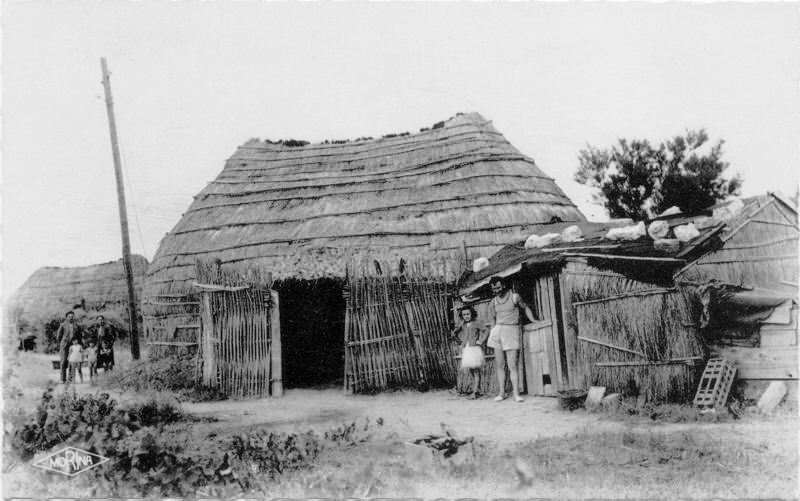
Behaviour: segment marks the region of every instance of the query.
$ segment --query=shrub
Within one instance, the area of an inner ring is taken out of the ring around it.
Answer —
[[[15,423],[11,448],[23,460],[30,459],[35,453],[66,443],[110,459],[103,467],[86,470],[86,478],[93,495],[133,497],[149,496],[194,497],[200,491],[213,496],[233,497],[249,490],[289,470],[304,467],[325,448],[353,444],[360,440],[355,423],[333,428],[320,437],[313,432],[297,433],[275,433],[263,428],[255,428],[246,432],[224,436],[197,436],[181,422],[186,417],[174,402],[156,394],[123,406],[103,393],[96,395],[78,395],[71,391],[56,395],[51,387],[45,392],[35,413],[6,415]],[[37,470],[36,475],[47,475]]]
[[[137,399],[126,405],[125,409],[134,415],[139,423],[143,426],[159,426],[183,420],[187,418],[180,407],[178,402],[163,393],[152,393],[141,399]]]
[[[225,395],[216,389],[199,386],[195,384],[195,359],[190,354],[181,354],[162,358],[157,360],[135,361],[124,371],[110,371],[97,380],[102,387],[118,389],[123,391],[148,392],[156,392],[171,391],[186,399],[193,401],[205,401],[226,399]]]
[[[19,452],[22,459],[28,459],[36,453],[50,448],[78,435],[82,435],[105,422],[106,418],[115,410],[116,402],[106,393],[95,395],[86,394],[78,395],[73,389],[56,396],[52,385],[45,392],[33,415],[17,414],[12,422],[14,432],[11,443],[13,448]]]

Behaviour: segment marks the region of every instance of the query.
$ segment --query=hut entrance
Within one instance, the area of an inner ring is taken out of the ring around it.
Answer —
[[[346,306],[344,337],[345,343],[345,391],[359,393],[381,391],[392,387],[407,386],[451,385],[455,383],[456,368],[449,340],[448,306],[452,286],[439,274],[423,266],[415,267],[413,271],[405,271],[402,264],[398,275],[381,274],[381,267],[376,265],[377,275],[367,275],[354,267],[348,269],[349,280],[345,288]]]
[[[342,343],[344,327],[344,299],[342,295],[343,281],[335,279],[319,279],[314,281],[284,280],[276,284],[281,300],[281,327],[283,338],[283,377],[286,388],[309,387],[341,387],[344,368],[344,348]]]

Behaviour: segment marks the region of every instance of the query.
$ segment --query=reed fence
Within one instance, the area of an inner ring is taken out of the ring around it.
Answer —
[[[448,314],[455,275],[462,264],[456,259],[441,258],[423,262],[391,264],[374,261],[350,262],[346,271],[348,277],[344,292],[346,303],[345,328],[345,391],[359,393],[381,391],[392,387],[455,384],[456,367],[449,340],[450,326]]]
[[[148,359],[155,360],[178,354],[186,354],[190,356],[196,356],[199,342],[200,320],[200,307],[199,296],[195,293],[169,294],[155,296],[142,302],[142,318],[146,344],[148,348]]]
[[[278,383],[279,392],[283,392],[280,383],[280,354],[277,294],[271,290],[272,280],[270,275],[257,266],[229,264],[224,267],[217,262],[205,260],[197,260],[196,267],[198,281],[195,285],[200,292],[200,314],[202,322],[200,341],[201,380],[204,385],[217,388],[226,395],[242,397],[262,397],[270,394],[270,382]]]

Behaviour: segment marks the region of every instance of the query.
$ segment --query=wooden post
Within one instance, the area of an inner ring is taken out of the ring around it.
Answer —
[[[570,299],[569,282],[566,269],[563,269],[560,275],[559,286],[560,284],[561,314],[561,319],[564,332],[566,359],[567,364],[566,371],[567,378],[565,383],[567,388],[572,388],[579,384],[577,380],[577,332],[574,315],[572,312],[572,305]]]
[[[271,289],[270,294],[272,306],[270,312],[271,317],[270,320],[271,351],[272,389],[272,397],[279,397],[283,396],[281,338],[280,319],[279,296],[277,291]]]
[[[212,292],[206,291],[201,292],[201,331],[202,345],[198,347],[200,348],[203,360],[203,384],[212,388],[217,386],[217,369],[216,356],[214,346],[214,335],[213,316],[211,296]]]
[[[131,354],[134,360],[138,360],[140,357],[135,295],[130,254],[129,234],[126,210],[126,206],[118,143],[108,69],[105,58],[101,58],[101,63],[111,141],[116,183],[122,239],[123,264],[128,288],[128,312]]]

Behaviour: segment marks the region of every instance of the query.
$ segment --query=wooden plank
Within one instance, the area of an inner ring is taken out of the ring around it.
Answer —
[[[572,303],[576,307],[591,304],[599,303],[634,297],[669,293],[677,291],[675,288],[656,288],[654,289],[650,289],[625,293],[592,300]]]
[[[533,375],[532,394],[541,396],[544,395],[543,374],[542,369],[542,361],[544,357],[544,352],[532,353],[532,359],[534,364]]]
[[[559,323],[558,299],[557,298],[559,284],[557,275],[551,274],[548,278],[548,283],[550,288],[549,301],[549,311],[550,317],[554,323],[552,333],[554,341],[555,359],[555,364],[551,370],[551,386],[550,391],[555,392],[566,388],[566,383],[565,368],[562,362],[562,358],[564,354],[564,348],[561,341],[563,337],[562,327]]]
[[[566,386],[570,387],[578,384],[577,359],[577,326],[569,295],[569,291],[570,285],[567,272],[565,267],[560,274],[561,317],[564,330],[565,350],[567,364],[566,371],[567,375]]]
[[[523,336],[523,349],[521,355],[526,358],[525,373],[526,385],[528,389],[528,393],[535,395],[535,371],[536,365],[533,352],[532,353],[531,334],[526,332]]]
[[[599,258],[611,260],[622,260],[641,261],[656,262],[679,263],[684,263],[687,261],[683,259],[652,257],[631,256],[612,255],[589,253],[563,253],[562,255],[566,257],[584,257]]]
[[[796,254],[787,254],[785,255],[770,255],[734,258],[713,259],[701,260],[697,261],[698,266],[699,265],[720,264],[725,263],[748,262],[761,261],[786,260],[796,260],[799,256]]]
[[[577,339],[609,348],[637,355],[642,357],[647,358],[645,354],[632,350],[614,345],[604,342],[580,336],[577,336]]]
[[[551,385],[556,378],[552,374],[554,370],[557,370],[558,359],[560,358],[560,354],[558,350],[558,336],[556,327],[551,320],[548,330],[544,332],[547,355],[547,366],[542,368],[542,373],[550,376]],[[546,276],[543,281],[545,297],[548,307],[549,311],[552,303],[554,294],[554,289],[551,276]]]
[[[202,294],[201,318],[203,343],[202,346],[203,370],[203,384],[210,387],[217,387],[216,373],[217,369],[214,345],[212,341],[214,337],[214,329],[212,305],[210,294]]]
[[[780,366],[764,366],[760,364],[743,363],[736,365],[737,371],[737,376],[742,379],[761,380],[798,380],[798,372],[796,364],[788,364]]]
[[[271,345],[272,397],[280,397],[283,395],[282,368],[282,347],[281,340],[279,295],[277,291],[272,290],[270,293],[272,304],[270,310],[270,335]]]
[[[713,358],[724,358],[733,364],[746,363],[754,364],[759,363],[767,366],[771,364],[777,364],[796,363],[798,351],[796,347],[764,347],[758,348],[732,347],[716,345],[709,345]]]
[[[798,375],[798,350],[796,346],[790,347],[771,347],[753,348],[733,347],[710,345],[712,356],[726,359],[737,368],[737,376],[741,379],[796,379]]]
[[[236,292],[245,290],[250,289],[250,286],[236,286],[236,287],[216,285],[212,284],[204,284],[193,282],[193,286],[201,289],[205,292]]]
[[[149,345],[170,346],[179,346],[181,347],[196,346],[199,344],[195,342],[170,341],[150,341],[145,344]]]
[[[794,328],[765,330],[762,327],[760,338],[760,347],[797,346],[798,333]]]

